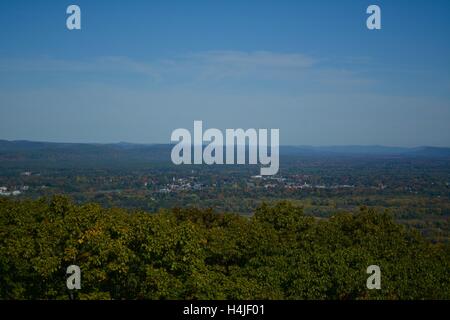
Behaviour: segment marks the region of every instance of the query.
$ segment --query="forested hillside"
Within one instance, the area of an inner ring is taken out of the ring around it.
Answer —
[[[444,243],[433,244],[414,232],[394,222],[388,214],[363,208],[358,212],[339,214],[326,219],[304,216],[302,209],[288,202],[260,206],[251,217],[213,212],[209,210],[185,209],[162,210],[153,214],[114,208],[103,208],[96,204],[75,205],[68,198],[57,196],[50,199],[16,201],[0,197],[0,299],[69,299],[66,287],[66,267],[72,264],[80,266],[82,274],[82,287],[74,297],[79,299],[450,299],[450,246]],[[371,264],[379,265],[382,273],[381,290],[367,290],[366,285],[366,268]]]

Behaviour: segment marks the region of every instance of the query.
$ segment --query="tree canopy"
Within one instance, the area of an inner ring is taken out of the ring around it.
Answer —
[[[388,213],[362,208],[359,212],[338,214],[328,219],[320,219],[304,215],[302,208],[289,202],[261,205],[250,218],[228,213],[216,213],[211,210],[188,208],[162,210],[154,214],[115,208],[107,209],[95,204],[76,205],[68,197],[56,196],[51,199],[16,201],[0,198],[0,299],[69,299],[69,294],[66,285],[66,268],[73,263],[81,268],[81,289],[74,294],[77,299],[450,299],[450,249],[448,244],[429,242],[416,233],[394,222]],[[366,285],[366,267],[374,264],[381,267],[382,281],[381,290],[367,290]]]

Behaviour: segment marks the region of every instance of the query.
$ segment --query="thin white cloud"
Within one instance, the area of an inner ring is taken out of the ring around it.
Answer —
[[[61,72],[69,75],[65,78],[58,78],[62,84],[67,83],[71,85],[76,81],[87,81],[94,83],[107,83],[111,80],[118,82],[122,81],[126,82],[133,75],[143,76],[142,82],[145,86],[152,82],[162,86],[169,87],[174,89],[178,87],[211,89],[211,86],[225,86],[229,88],[235,87],[250,86],[256,90],[259,84],[264,86],[264,90],[270,90],[274,88],[293,91],[308,90],[312,85],[321,86],[321,90],[333,90],[345,88],[354,90],[356,86],[366,85],[370,80],[348,68],[339,68],[324,65],[324,60],[316,58],[300,53],[284,53],[265,51],[205,51],[184,54],[173,57],[169,59],[139,60],[121,56],[107,56],[81,60],[59,59],[44,57],[32,59],[0,59],[0,70],[6,78],[8,73],[17,73],[40,72],[45,76],[41,79],[46,79],[46,73]],[[90,74],[84,80],[79,77],[75,80],[70,74]],[[40,82],[35,83],[39,86]]]
[[[263,51],[250,52],[232,51],[208,51],[206,52],[192,53],[183,55],[170,59],[158,60],[147,62],[135,60],[128,57],[118,56],[107,56],[96,58],[89,60],[78,60],[60,59],[45,57],[30,59],[0,59],[0,71],[38,72],[42,71],[52,72],[56,71],[79,72],[119,71],[145,74],[153,76],[169,72],[175,68],[200,67],[207,68],[212,66],[229,68],[233,69],[270,68],[305,68],[313,66],[317,60],[302,54],[294,53],[288,54]]]
[[[266,51],[245,52],[237,51],[210,51],[206,52],[193,54],[187,56],[193,59],[202,61],[206,64],[215,64],[233,67],[242,67],[246,68],[250,67],[273,68],[305,68],[313,66],[316,62],[316,60],[303,54],[293,53],[278,53]]]

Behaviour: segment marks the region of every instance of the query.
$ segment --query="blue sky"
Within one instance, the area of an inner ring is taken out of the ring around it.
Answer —
[[[281,143],[299,145],[372,145],[417,146],[421,145],[450,146],[450,1],[263,1],[250,0],[182,1],[30,1],[16,0],[0,2],[0,139],[19,139],[76,142],[112,142],[169,143],[172,130],[182,127],[192,129],[194,120],[202,120],[207,128],[279,128]],[[82,31],[66,30],[66,7],[71,4],[80,5],[82,12]],[[366,28],[366,7],[377,3],[382,9],[382,30],[371,31]]]

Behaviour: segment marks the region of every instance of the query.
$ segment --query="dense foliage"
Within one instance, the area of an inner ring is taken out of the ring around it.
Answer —
[[[363,208],[357,213],[338,214],[328,219],[320,219],[303,215],[303,209],[288,202],[281,202],[275,205],[261,205],[250,218],[234,214],[218,214],[210,210],[190,209],[163,210],[155,214],[103,208],[96,204],[75,205],[68,198],[57,196],[50,200],[18,201],[0,198],[0,299],[69,299],[65,272],[68,265],[78,264],[82,271],[82,289],[77,292],[76,298],[85,299],[341,299],[450,299],[450,245],[443,243],[433,244],[415,233],[394,222],[389,215]],[[382,290],[367,290],[366,285],[366,267],[372,264],[380,265],[382,273]]]

